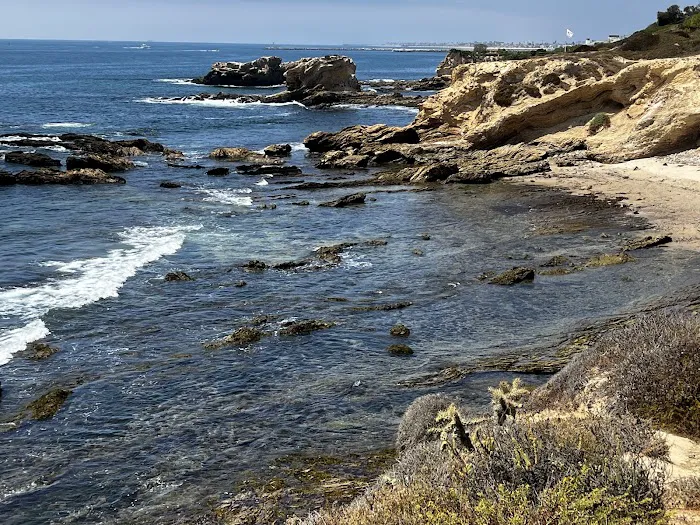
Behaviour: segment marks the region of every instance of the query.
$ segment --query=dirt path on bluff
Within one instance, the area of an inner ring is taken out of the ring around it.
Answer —
[[[700,250],[700,149],[662,157],[657,157],[616,164],[602,164],[588,161],[572,167],[552,166],[552,172],[524,178],[529,182],[544,186],[564,189],[578,195],[592,195],[614,198],[622,198],[620,205],[630,206],[630,213],[637,213],[650,221],[658,233],[671,235],[675,241],[669,247]],[[524,182],[522,177],[505,179],[514,182]]]

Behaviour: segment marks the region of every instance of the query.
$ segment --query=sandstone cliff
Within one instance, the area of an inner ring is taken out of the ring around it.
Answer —
[[[574,141],[583,141],[591,156],[601,161],[612,162],[652,156],[695,146],[700,134],[700,57],[631,61],[618,57],[592,55],[587,57],[560,57],[463,65],[454,69],[451,86],[426,101],[413,126],[420,131],[424,140],[452,138],[457,139],[469,149],[489,149],[508,144],[539,142],[557,145]],[[594,117],[600,125],[590,125]]]

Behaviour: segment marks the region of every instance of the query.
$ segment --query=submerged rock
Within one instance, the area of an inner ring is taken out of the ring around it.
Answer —
[[[489,281],[489,284],[502,285],[507,285],[505,286],[513,285],[525,282],[532,282],[535,277],[535,272],[533,268],[517,267],[500,274]]]
[[[353,307],[353,310],[358,311],[389,311],[407,308],[413,305],[413,302],[407,301],[403,301],[401,302],[393,303],[377,305],[363,306]]]
[[[388,353],[392,355],[399,356],[407,356],[415,354],[413,350],[410,346],[404,344],[391,344],[387,349]]]
[[[290,176],[297,176],[302,174],[302,170],[296,166],[265,165],[241,165],[236,167],[237,172],[249,175],[261,176],[265,175]]]
[[[357,193],[342,197],[336,200],[319,204],[319,206],[324,207],[329,207],[340,208],[344,207],[357,205],[364,204],[366,199],[366,194],[362,193]]]
[[[618,265],[634,261],[635,259],[631,256],[623,252],[624,253],[606,254],[596,256],[588,260],[583,266],[593,268]]]
[[[230,169],[226,167],[216,167],[218,168],[213,168],[207,171],[207,175],[212,176],[225,176],[230,174]]]
[[[402,324],[398,324],[393,327],[392,327],[389,334],[395,337],[407,337],[409,336],[411,332],[409,328]]]
[[[61,161],[41,153],[27,153],[19,151],[5,153],[5,162],[26,165],[33,167],[44,167],[48,168],[61,166]]]
[[[167,274],[164,278],[166,282],[178,282],[189,281],[193,281],[195,280],[183,271],[177,271],[175,272],[171,272]]]
[[[286,157],[291,154],[292,148],[290,144],[276,144],[268,146],[264,149],[264,154],[269,157]]]
[[[256,260],[251,260],[243,266],[244,271],[249,272],[261,272],[267,269],[268,265],[262,261]]]
[[[107,172],[120,172],[129,170],[135,167],[134,163],[130,160],[126,158],[106,155],[90,154],[82,157],[69,156],[66,160],[66,169],[71,170],[89,169],[100,170]]]
[[[305,320],[301,321],[286,323],[280,331],[279,330],[280,335],[287,336],[307,335],[312,333],[312,332],[326,329],[334,327],[336,323],[319,320]]]
[[[217,349],[229,346],[246,346],[260,341],[265,334],[261,331],[255,328],[243,327],[226,337],[209,343],[204,344],[205,348],[212,349]]]
[[[164,181],[160,183],[160,187],[163,188],[170,189],[174,189],[181,188],[182,185],[180,183],[169,181]]]
[[[61,388],[56,388],[30,403],[27,407],[32,418],[36,420],[47,420],[52,418],[61,408],[73,392],[72,390]]]
[[[57,347],[51,346],[45,343],[35,342],[27,344],[26,350],[17,353],[18,356],[35,361],[39,361],[47,359],[61,350]]]
[[[642,249],[646,249],[659,246],[673,242],[673,239],[667,235],[662,236],[648,236],[641,239],[632,240],[627,243],[623,249],[623,251],[632,251]]]

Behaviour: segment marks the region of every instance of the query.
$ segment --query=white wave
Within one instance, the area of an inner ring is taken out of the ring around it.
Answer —
[[[258,186],[265,186],[269,185],[268,181],[265,179],[261,179],[259,182],[255,183]]]
[[[138,167],[148,167],[149,165],[147,162],[143,161],[133,161],[133,164]]]
[[[0,138],[0,142],[5,143],[17,142],[25,140],[31,140],[49,142],[59,142],[61,141],[60,137],[56,136],[31,136],[27,137],[23,136],[5,136]]]
[[[53,128],[84,128],[94,126],[90,123],[70,122],[52,122],[48,123],[42,125],[42,128],[48,129]]]
[[[185,49],[187,50],[183,50],[183,52],[220,52],[220,50],[218,49]]]
[[[62,146],[56,145],[52,146],[44,146],[39,149],[54,151],[55,152],[64,153],[69,151],[68,149]]]
[[[154,80],[154,82],[165,83],[167,83],[179,85],[200,85],[191,81],[191,79],[180,79],[168,78],[164,78],[162,79],[158,79]]]
[[[301,142],[297,143],[294,143],[290,144],[292,148],[292,151],[307,151],[308,148]]]
[[[248,188],[240,189],[217,189],[201,188],[197,190],[197,192],[206,196],[202,201],[232,205],[247,206],[252,206],[253,202],[252,197],[246,196],[244,195],[252,193],[252,189]]]
[[[276,89],[280,88],[285,87],[285,84],[281,84],[268,86],[250,86],[230,85],[223,85],[209,86],[212,87],[221,87],[225,88],[244,89],[256,89],[260,90],[265,89]]]
[[[373,267],[372,263],[371,263],[362,259],[366,258],[362,255],[356,254],[345,254],[340,256],[344,267],[350,269],[368,269]]]
[[[216,100],[210,99],[199,99],[191,97],[177,98],[153,97],[134,100],[136,102],[154,104],[174,104],[197,105],[212,107],[225,107],[248,108],[252,108],[260,106],[269,106],[273,107],[286,106],[298,106],[307,109],[302,103],[296,101],[280,103],[266,103],[258,101],[250,102],[246,102],[239,98],[237,99]]]
[[[370,79],[366,81],[369,84],[392,84],[396,82],[396,80],[394,79]]]
[[[334,108],[345,109],[376,109],[380,110],[403,111],[415,115],[419,114],[419,109],[417,108],[395,105],[382,105],[360,104],[341,104],[334,106]]]
[[[117,297],[120,288],[143,267],[179,250],[185,240],[186,232],[196,230],[201,227],[133,227],[119,234],[122,243],[128,247],[110,250],[106,256],[65,262],[51,261],[43,263],[43,266],[54,267],[58,273],[71,275],[67,278],[53,278],[41,283],[20,287],[0,289],[0,316],[17,317],[30,322],[25,327],[0,331],[0,364],[6,363],[12,353],[22,349],[26,343],[45,337],[49,333],[40,318],[51,310],[59,308],[76,309],[109,297]]]
[[[51,333],[41,319],[37,319],[24,326],[24,327],[0,331],[0,365],[6,364],[14,353],[24,350],[28,343],[41,339],[49,335]]]

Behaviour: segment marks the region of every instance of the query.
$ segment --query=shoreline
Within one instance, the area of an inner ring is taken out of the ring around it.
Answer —
[[[631,213],[646,218],[652,227],[650,234],[670,235],[674,241],[667,246],[677,249],[700,250],[700,161],[700,148],[666,156],[660,156],[614,164],[604,164],[592,161],[585,161],[575,166],[552,166],[552,172],[534,174],[525,180],[521,177],[507,177],[504,181],[517,183],[528,182],[542,187],[562,189],[576,195],[618,199],[621,206],[628,207]]]

